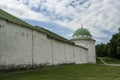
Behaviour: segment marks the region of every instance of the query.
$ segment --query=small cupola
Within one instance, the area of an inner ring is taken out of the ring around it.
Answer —
[[[74,33],[72,37],[73,37],[72,40],[87,39],[91,39],[92,37],[92,36],[88,30],[84,28],[83,27],[82,25],[81,28],[77,29]]]

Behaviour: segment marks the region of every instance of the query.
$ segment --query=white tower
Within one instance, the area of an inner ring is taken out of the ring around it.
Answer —
[[[92,39],[92,36],[89,31],[81,26],[82,27],[78,29],[74,32],[72,40],[76,45],[84,46],[82,47],[88,48],[88,62],[91,63],[96,63],[96,59],[95,48],[95,40]]]

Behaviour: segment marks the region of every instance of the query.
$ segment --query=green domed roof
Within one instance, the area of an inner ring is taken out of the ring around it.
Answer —
[[[74,33],[73,36],[84,35],[91,35],[89,31],[87,29],[83,28],[81,28],[77,29]]]

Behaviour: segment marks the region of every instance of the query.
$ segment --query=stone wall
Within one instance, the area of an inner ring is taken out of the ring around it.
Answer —
[[[77,46],[60,41],[50,38],[48,38],[46,34],[30,29],[23,26],[12,23],[2,19],[0,19],[0,63],[1,69],[5,68],[3,69],[9,68],[13,66],[15,67],[22,66],[20,67],[25,67],[29,65],[52,65],[76,63],[77,64],[88,63],[88,50],[85,48],[78,46]]]
[[[88,48],[88,62],[91,63],[96,63],[96,56],[95,51],[96,53],[95,48],[95,41],[89,40],[76,40],[78,41],[74,41],[76,45],[78,45],[82,46],[86,48]]]

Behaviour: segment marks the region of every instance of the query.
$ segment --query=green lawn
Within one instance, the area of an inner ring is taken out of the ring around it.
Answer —
[[[115,67],[102,65],[96,64],[95,65],[89,64],[84,64],[80,65],[68,65],[53,67],[46,68],[39,70],[32,71],[26,72],[10,73],[4,74],[0,74],[0,80],[120,80],[120,67]]]

